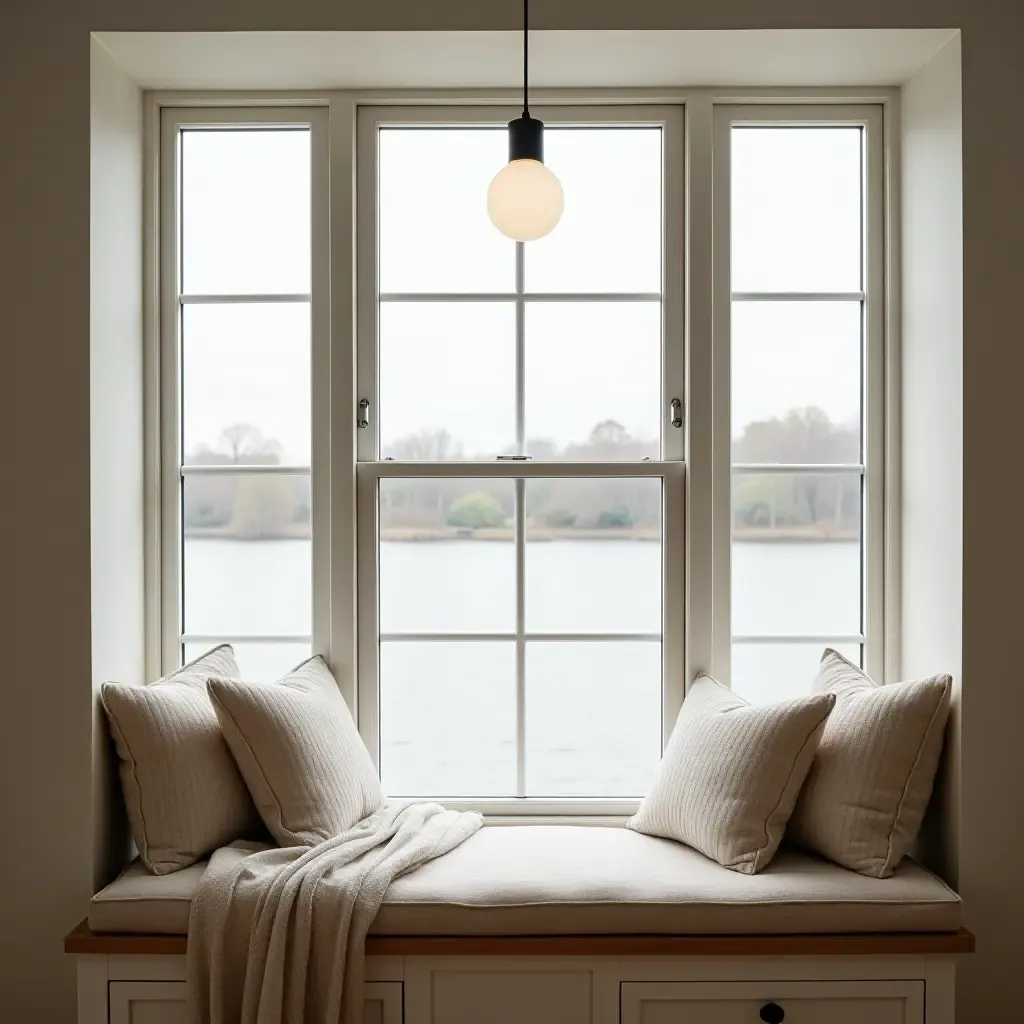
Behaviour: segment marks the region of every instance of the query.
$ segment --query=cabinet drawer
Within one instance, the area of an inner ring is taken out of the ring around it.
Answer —
[[[109,1024],[187,1024],[186,987],[184,982],[162,982],[133,981],[129,982],[110,982],[109,987]],[[403,987],[401,982],[373,982],[365,984],[364,1024],[403,1024]]]
[[[675,983],[626,982],[621,985],[621,1024],[760,1024],[763,1020],[777,1024],[923,1024],[923,983],[915,981],[779,982],[753,982]]]

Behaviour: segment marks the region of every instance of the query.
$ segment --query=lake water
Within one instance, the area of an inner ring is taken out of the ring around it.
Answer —
[[[526,641],[526,789],[533,796],[632,796],[644,793],[659,760],[661,726],[660,543],[635,540],[558,540],[526,544],[526,632],[655,634],[655,639],[557,642]],[[390,795],[472,796],[516,794],[515,704],[515,643],[510,641],[450,643],[385,640],[381,646],[381,771]],[[506,633],[515,631],[515,563],[512,543],[458,540],[435,542],[384,542],[380,553],[381,633]],[[311,619],[309,541],[296,540],[255,542],[188,538],[184,568],[186,631],[207,634],[309,633]],[[733,550],[733,633],[738,634],[806,633],[840,635],[860,632],[860,547],[854,543],[735,543]],[[779,699],[809,691],[822,645],[734,644],[732,686],[751,701]],[[278,677],[309,653],[304,645],[235,645],[243,673],[253,679]],[[856,647],[840,649],[856,660]]]

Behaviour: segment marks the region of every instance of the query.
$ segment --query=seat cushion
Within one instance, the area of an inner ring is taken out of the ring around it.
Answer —
[[[393,882],[370,932],[376,935],[751,934],[956,931],[961,922],[960,898],[935,876],[906,858],[890,879],[871,879],[814,856],[783,847],[765,871],[753,876],[730,871],[686,846],[619,827],[543,826],[487,826],[450,853]],[[202,864],[158,879],[136,862],[91,901],[89,924],[96,932],[186,934],[190,899],[202,876]]]

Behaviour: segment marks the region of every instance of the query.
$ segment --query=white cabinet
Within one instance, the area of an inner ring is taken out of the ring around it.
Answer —
[[[108,1024],[187,1024],[185,981],[111,981],[109,985]],[[372,982],[365,984],[364,1024],[403,1024],[402,982]]]
[[[815,1024],[924,1024],[924,984],[916,981],[838,981],[740,982],[686,983],[626,982],[621,985],[621,1024]]]
[[[954,958],[947,956],[790,956],[786,957],[483,955],[381,956],[367,958],[363,1024],[709,1024],[899,1024],[955,1024]],[[187,1024],[184,955],[102,955],[79,957],[79,1024]]]

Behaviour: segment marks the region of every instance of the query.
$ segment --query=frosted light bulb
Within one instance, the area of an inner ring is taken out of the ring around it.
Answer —
[[[491,181],[487,197],[487,210],[491,221],[502,234],[519,242],[534,241],[550,233],[560,220],[564,207],[564,196],[560,181],[539,159],[512,159]]]

